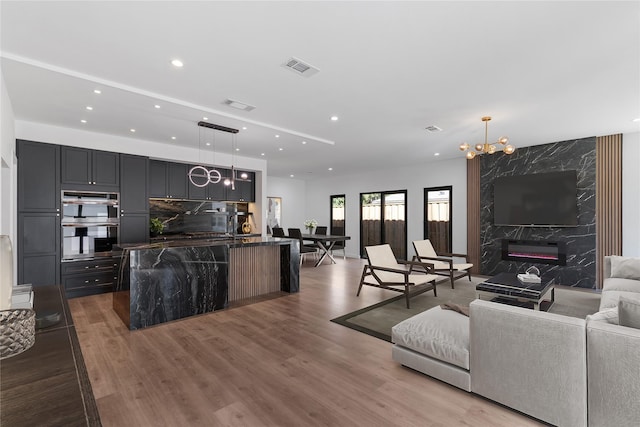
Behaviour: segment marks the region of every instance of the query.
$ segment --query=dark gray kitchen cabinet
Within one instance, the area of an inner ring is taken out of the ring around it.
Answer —
[[[239,177],[235,181],[235,190],[232,190],[230,186],[226,186],[226,195],[225,200],[232,201],[254,202],[255,200],[254,184],[255,178],[255,173],[251,172],[246,172],[248,176],[246,180],[240,179],[241,171],[236,171],[236,176]]]
[[[61,181],[64,189],[81,189],[90,190],[113,189],[119,186],[119,154],[110,152],[73,147],[62,146],[61,151],[62,164]]]
[[[55,145],[30,141],[17,140],[18,173],[18,211],[17,218],[18,284],[30,283],[36,286],[57,284],[59,280],[60,248],[60,205],[61,201],[60,184],[60,147]]]
[[[120,218],[120,243],[124,244],[127,243],[149,243],[149,213],[146,214],[126,214]]]
[[[62,282],[67,298],[71,298],[104,293],[112,292],[117,278],[117,262],[111,257],[105,257],[107,258],[90,260],[63,262],[61,272]]]
[[[120,161],[120,180],[121,184],[120,197],[120,227],[119,239],[120,243],[147,243],[149,240],[149,217],[148,188],[149,160],[147,157],[131,155],[121,154]]]
[[[56,212],[18,212],[18,284],[30,283],[34,286],[57,284],[59,279],[60,251],[60,214]]]
[[[121,216],[132,214],[144,214],[149,212],[148,196],[148,187],[147,183],[148,177],[148,169],[149,161],[147,157],[123,154],[120,155],[120,180],[121,184],[120,193],[120,202]]]
[[[188,191],[189,195],[188,198],[192,200],[203,200],[224,201],[226,194],[225,186],[223,182],[225,177],[229,176],[230,171],[221,168],[210,166],[203,166],[209,171],[213,169],[217,170],[221,175],[221,180],[217,183],[210,183],[203,187],[196,186],[188,179]],[[195,171],[198,173],[203,173],[202,169]],[[189,168],[197,166],[192,164]]]
[[[17,140],[18,173],[18,212],[60,212],[61,195],[60,190],[60,147],[56,145],[22,140]]]
[[[185,164],[154,160],[150,160],[149,165],[149,197],[158,198],[165,198],[188,199],[188,173],[189,167]]]

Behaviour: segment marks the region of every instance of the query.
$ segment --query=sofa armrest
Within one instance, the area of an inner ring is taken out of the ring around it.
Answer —
[[[472,392],[476,393],[551,424],[559,426],[587,426],[587,381],[585,320],[480,300],[474,300],[470,305],[470,368]]]
[[[611,277],[611,256],[604,256],[603,263],[603,280]]]
[[[595,426],[606,425],[618,426],[637,425],[640,415],[640,365],[637,358],[640,353],[640,330],[601,322],[588,322],[587,327],[588,394],[588,414],[590,424]]]

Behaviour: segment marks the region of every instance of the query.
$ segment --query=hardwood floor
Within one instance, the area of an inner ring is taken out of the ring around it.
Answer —
[[[103,425],[110,426],[392,426],[536,426],[543,424],[485,399],[468,393],[401,366],[391,359],[391,344],[328,321],[335,317],[395,296],[393,292],[372,288],[364,289],[359,298],[355,294],[364,261],[354,259],[338,260],[336,265],[325,264],[315,269],[310,259],[301,269],[301,292],[136,331],[129,331],[112,310],[110,294],[71,299],[69,303]]]

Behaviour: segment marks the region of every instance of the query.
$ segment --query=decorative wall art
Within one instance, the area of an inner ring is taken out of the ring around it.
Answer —
[[[266,217],[269,230],[273,230],[274,227],[282,227],[282,220],[281,216],[282,208],[282,197],[267,197],[268,200],[267,205],[267,213]]]

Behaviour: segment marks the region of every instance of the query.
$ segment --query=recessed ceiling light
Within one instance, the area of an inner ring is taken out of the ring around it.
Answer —
[[[632,121],[634,122],[640,122],[640,118],[637,118]]]
[[[331,167],[329,167],[328,170],[331,171],[334,169]]]
[[[86,109],[90,111],[93,110],[93,107],[89,106],[86,106]]]
[[[206,145],[209,146],[212,144],[208,142],[207,141]]]
[[[82,118],[81,123],[87,123],[87,122],[84,118],[83,120]]]
[[[242,127],[243,130],[247,130],[247,127],[245,126]]]
[[[295,175],[291,174],[290,177],[293,178],[294,176]]]
[[[174,136],[171,137],[172,140],[176,140],[176,137]]]
[[[276,134],[275,137],[278,138],[281,136],[278,134]]]
[[[203,117],[203,120],[209,120],[208,117]]]
[[[157,104],[156,105],[155,103],[154,108],[159,109],[161,108],[161,106]]]
[[[183,67],[183,65],[184,65],[182,61],[178,59],[175,59],[171,61],[171,64],[176,67]]]
[[[261,156],[265,156],[265,153],[261,153]]]
[[[97,94],[101,94],[101,90],[97,89],[94,89],[94,93]]]
[[[434,153],[434,156],[439,156],[440,154],[441,153],[436,153],[438,152]]]
[[[237,152],[241,150],[238,148],[235,149],[236,153]]]
[[[132,128],[129,130],[133,133],[137,132],[136,131],[136,130]]]
[[[303,141],[305,140],[301,141],[301,142],[303,145],[307,144],[307,141]]]
[[[283,151],[284,150],[281,146],[279,149],[279,151]]]
[[[336,115],[332,116],[331,116],[330,120],[333,121],[337,121],[339,119],[338,116],[334,116]]]

